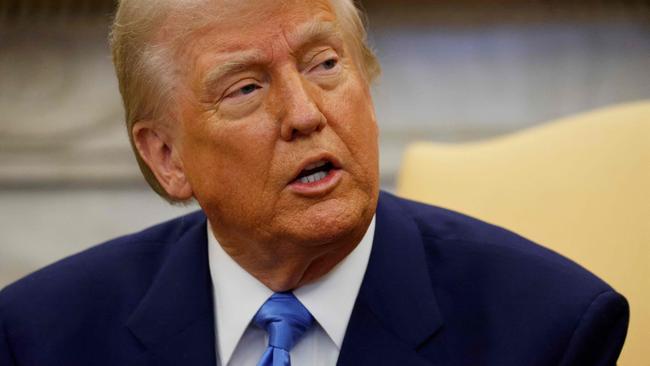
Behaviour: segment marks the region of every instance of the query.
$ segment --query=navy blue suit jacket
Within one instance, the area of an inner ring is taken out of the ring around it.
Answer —
[[[368,267],[352,313],[339,358],[339,365],[614,365],[626,335],[628,308],[625,299],[606,284],[571,261],[505,230],[450,211],[404,200],[382,192],[377,210],[375,238]],[[205,216],[199,212],[158,225],[139,233],[116,239],[56,263],[9,286],[0,293],[0,366],[178,365],[215,366],[215,341],[211,287],[208,265]]]

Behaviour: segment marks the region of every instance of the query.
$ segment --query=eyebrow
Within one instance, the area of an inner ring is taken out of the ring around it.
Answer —
[[[251,49],[228,54],[228,60],[216,66],[206,73],[202,83],[204,90],[213,90],[214,86],[218,85],[221,79],[228,75],[249,69],[252,65],[261,64],[265,57],[257,50]],[[314,22],[309,22],[301,26],[291,35],[292,43],[297,44],[296,49],[304,48],[307,45],[320,42],[331,39],[342,40],[342,35],[336,23],[332,22],[327,22],[318,21]]]
[[[263,57],[257,50],[246,50],[230,54],[228,60],[214,67],[207,73],[203,79],[203,85],[205,90],[211,90],[221,79],[227,75],[245,70],[251,67],[252,65],[261,63]]]

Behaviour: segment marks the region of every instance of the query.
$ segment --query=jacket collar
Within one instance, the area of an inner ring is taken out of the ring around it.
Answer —
[[[215,340],[211,285],[208,264],[206,229],[206,219],[202,213],[198,213],[176,220],[180,233],[179,239],[168,245],[162,265],[147,293],[128,320],[127,326],[146,348],[150,356],[157,360],[156,364],[165,365],[191,364],[196,365],[215,365]]]
[[[368,267],[349,323],[339,359],[339,364],[401,364],[416,365],[431,364],[417,354],[417,350],[426,342],[432,340],[442,325],[442,317],[435,298],[420,232],[416,223],[404,209],[397,197],[381,192],[376,217],[376,228],[373,246]],[[428,355],[430,359],[444,360],[444,349],[439,348]]]
[[[377,211],[374,241],[369,263],[348,326],[339,357],[339,364],[393,364],[426,365],[431,364],[418,354],[419,347],[435,338],[442,325],[442,319],[435,297],[428,269],[422,240],[416,223],[401,206],[399,198],[381,192]],[[191,364],[196,365],[216,365],[216,359],[212,289],[208,265],[206,220],[204,214],[196,214],[189,219],[189,226],[175,243],[170,244],[163,264],[149,290],[127,322],[127,326],[146,348],[150,356],[161,365]],[[428,359],[445,359],[443,348],[437,348]],[[182,218],[178,225],[187,225]]]

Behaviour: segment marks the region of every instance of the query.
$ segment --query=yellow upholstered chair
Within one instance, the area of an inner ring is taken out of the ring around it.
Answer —
[[[569,257],[592,271],[628,298],[631,310],[630,327],[619,365],[650,366],[650,102],[638,102],[598,110],[566,118],[510,135],[485,141],[460,144],[417,143],[407,148],[398,179],[397,193],[403,196],[456,210],[512,230]]]

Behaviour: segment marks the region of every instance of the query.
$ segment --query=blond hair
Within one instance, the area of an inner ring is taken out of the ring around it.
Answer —
[[[135,146],[133,134],[133,125],[139,121],[174,119],[172,106],[174,102],[173,57],[170,42],[163,42],[157,38],[166,20],[180,8],[189,13],[189,9],[198,9],[205,4],[206,0],[120,0],[110,34],[110,44],[114,63],[125,110],[126,125],[129,138],[139,166],[146,180],[155,192],[170,202],[174,202],[156,178],[153,172],[141,157]],[[363,13],[356,7],[353,0],[330,0],[333,6],[347,42],[357,56],[358,65],[369,84],[380,74],[380,67],[375,55],[368,45]],[[200,22],[194,17],[189,17],[193,22]],[[178,34],[175,39],[180,39],[184,34]]]

